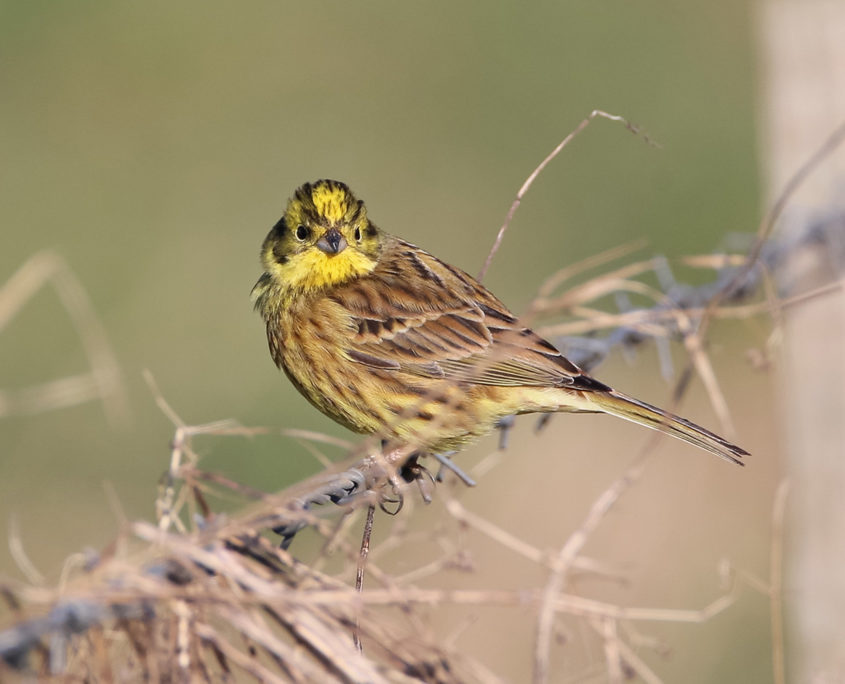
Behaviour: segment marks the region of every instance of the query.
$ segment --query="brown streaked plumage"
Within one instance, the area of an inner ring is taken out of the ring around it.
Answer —
[[[298,188],[284,214],[265,239],[262,249],[264,272],[252,291],[255,305],[265,319],[272,358],[305,397],[324,413],[351,429],[433,452],[457,448],[492,429],[500,419],[511,414],[538,412],[604,412],[674,436],[738,464],[747,452],[704,428],[619,392],[585,374],[548,342],[521,324],[508,308],[474,278],[413,245],[379,230],[367,217],[366,208],[342,182],[323,180]]]

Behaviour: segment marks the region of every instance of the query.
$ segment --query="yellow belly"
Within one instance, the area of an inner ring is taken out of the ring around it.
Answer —
[[[424,377],[390,369],[376,368],[351,360],[346,353],[357,327],[350,322],[349,314],[328,299],[320,299],[307,304],[286,308],[268,327],[271,350],[276,361],[303,395],[319,410],[355,432],[376,435],[383,439],[414,445],[422,450],[441,451],[457,448],[492,430],[501,418],[518,413],[559,410],[563,389],[481,385]]]

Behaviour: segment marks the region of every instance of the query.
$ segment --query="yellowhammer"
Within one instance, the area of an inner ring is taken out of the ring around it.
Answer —
[[[454,449],[491,430],[505,416],[536,412],[604,412],[655,429],[740,464],[746,451],[700,426],[619,392],[585,374],[551,344],[521,324],[506,306],[471,276],[407,242],[380,230],[368,218],[365,206],[342,182],[322,180],[298,188],[281,218],[265,239],[260,253],[264,271],[252,291],[254,304],[265,320],[271,355],[298,389],[318,409],[355,432],[375,434],[393,444],[433,453]]]

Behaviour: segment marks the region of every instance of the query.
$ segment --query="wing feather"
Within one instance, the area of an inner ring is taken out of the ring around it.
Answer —
[[[379,266],[367,276],[347,285],[333,297],[352,315],[351,332],[347,353],[351,360],[371,367],[402,372],[421,377],[450,379],[462,383],[503,386],[568,387],[587,390],[607,390],[606,386],[585,375],[550,343],[521,325],[502,303],[471,276],[443,263],[428,253],[395,238],[382,255]]]

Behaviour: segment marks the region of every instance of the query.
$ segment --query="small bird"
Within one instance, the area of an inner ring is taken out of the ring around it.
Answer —
[[[389,444],[409,446],[424,454],[455,450],[493,429],[503,418],[514,414],[560,412],[607,413],[665,433],[739,464],[748,452],[698,425],[619,392],[586,374],[544,339],[520,323],[507,307],[472,276],[378,227],[368,219],[366,207],[343,182],[320,180],[300,186],[262,244],[261,259],[264,271],[251,292],[255,307],[264,318],[271,356],[298,389],[317,409],[355,432],[376,435]]]

